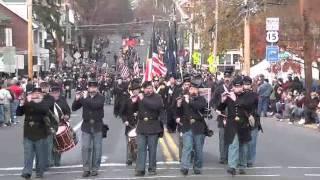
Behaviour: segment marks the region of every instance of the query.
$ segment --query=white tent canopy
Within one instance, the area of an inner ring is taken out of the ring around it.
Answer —
[[[272,64],[265,59],[263,60],[254,66],[250,68],[250,76],[253,77],[254,77],[261,74],[266,75],[264,76],[270,80],[273,79],[276,75],[268,71],[268,69],[271,65]],[[304,60],[293,54],[288,52],[286,52],[284,53],[289,55],[289,59],[291,59],[296,62],[301,63],[301,74],[293,74],[294,75],[303,78],[305,77],[304,68],[303,69]],[[313,64],[312,73],[313,79],[318,80],[319,80],[319,67],[317,67],[317,63],[314,62]],[[292,74],[292,72],[291,73],[290,70],[287,72],[279,72],[277,76],[277,77],[280,78],[280,77],[284,79],[284,80],[287,78],[288,74]]]

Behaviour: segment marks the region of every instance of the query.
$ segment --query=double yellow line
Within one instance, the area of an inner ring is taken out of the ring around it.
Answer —
[[[166,162],[179,161],[179,149],[173,138],[166,128],[165,127],[164,134],[163,138],[161,138],[160,137],[159,142],[162,148],[163,153],[165,157],[165,160]]]

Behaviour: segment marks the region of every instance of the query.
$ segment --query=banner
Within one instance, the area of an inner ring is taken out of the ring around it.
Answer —
[[[196,51],[192,54],[193,64],[197,65],[201,65],[201,54],[198,52]]]

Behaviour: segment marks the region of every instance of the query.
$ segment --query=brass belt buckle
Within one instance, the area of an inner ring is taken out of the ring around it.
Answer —
[[[194,119],[190,119],[190,124],[192,124],[196,122],[196,120]]]
[[[235,118],[235,121],[240,121],[240,119],[237,115]]]
[[[143,120],[146,122],[149,120],[146,116]]]

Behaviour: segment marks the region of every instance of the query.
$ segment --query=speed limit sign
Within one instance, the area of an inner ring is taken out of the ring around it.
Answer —
[[[278,31],[269,31],[267,32],[266,41],[270,43],[275,43],[279,41],[279,35]]]

